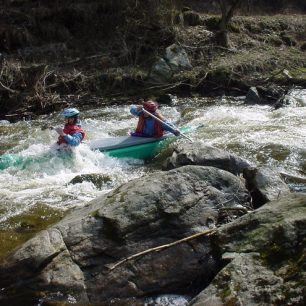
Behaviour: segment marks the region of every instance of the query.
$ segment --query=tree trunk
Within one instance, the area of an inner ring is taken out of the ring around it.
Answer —
[[[218,2],[221,12],[221,19],[219,25],[219,30],[216,34],[216,39],[218,43],[219,44],[224,47],[229,47],[228,30],[228,26],[234,14],[234,12],[241,4],[242,0],[218,0]]]

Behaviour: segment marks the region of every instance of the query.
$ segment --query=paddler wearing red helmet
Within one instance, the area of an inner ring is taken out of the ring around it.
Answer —
[[[158,138],[163,136],[164,132],[167,131],[172,133],[179,137],[180,131],[174,127],[172,127],[171,123],[167,122],[158,110],[158,103],[151,100],[149,100],[142,103],[142,105],[132,105],[130,109],[131,114],[139,118],[137,126],[135,132],[131,133],[132,136],[149,137],[154,137]],[[145,110],[164,122],[162,123],[143,111],[143,109]]]

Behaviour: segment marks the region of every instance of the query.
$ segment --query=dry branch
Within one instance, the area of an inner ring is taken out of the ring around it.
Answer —
[[[207,231],[200,232],[184,238],[173,242],[171,243],[152,248],[143,251],[130,256],[121,260],[115,264],[110,267],[106,266],[108,269],[109,267],[109,272],[110,272],[126,262],[136,258],[152,252],[158,252],[167,248],[169,248],[173,246],[202,236],[210,235],[214,234],[217,230],[205,230]]]
[[[1,83],[3,82],[0,82],[0,86],[7,91],[11,92],[12,93],[17,93],[19,92],[8,87],[3,84]]]

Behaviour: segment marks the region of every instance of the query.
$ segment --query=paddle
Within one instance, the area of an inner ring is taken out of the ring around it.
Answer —
[[[156,120],[164,124],[170,128],[173,129],[178,129],[174,126],[172,126],[168,124],[148,111],[143,108],[142,107],[142,111],[152,117]],[[180,133],[180,135],[187,139],[191,142],[193,142],[193,140],[189,137],[182,133]]]

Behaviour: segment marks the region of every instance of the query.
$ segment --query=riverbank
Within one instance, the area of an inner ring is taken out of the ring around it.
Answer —
[[[171,26],[164,26],[161,20],[149,20],[145,23],[137,24],[136,19],[130,19],[125,33],[120,27],[125,22],[106,6],[91,1],[87,4],[53,6],[47,5],[35,6],[16,4],[1,11],[4,25],[1,34],[2,47],[1,52],[0,102],[1,106],[0,119],[15,121],[24,118],[32,118],[39,114],[47,114],[69,105],[80,107],[96,107],[114,104],[123,104],[148,97],[156,99],[163,103],[170,102],[169,95],[192,96],[246,95],[250,87],[278,88],[280,85],[285,91],[295,86],[306,87],[306,15],[234,16],[229,28],[230,48],[222,48],[215,42],[215,34],[218,16],[186,9],[176,15]],[[163,58],[166,48],[174,44],[181,46],[186,53],[192,68],[174,73],[167,80],[151,80],[150,74],[154,65],[158,59]],[[117,28],[104,29],[105,18],[116,17]]]

